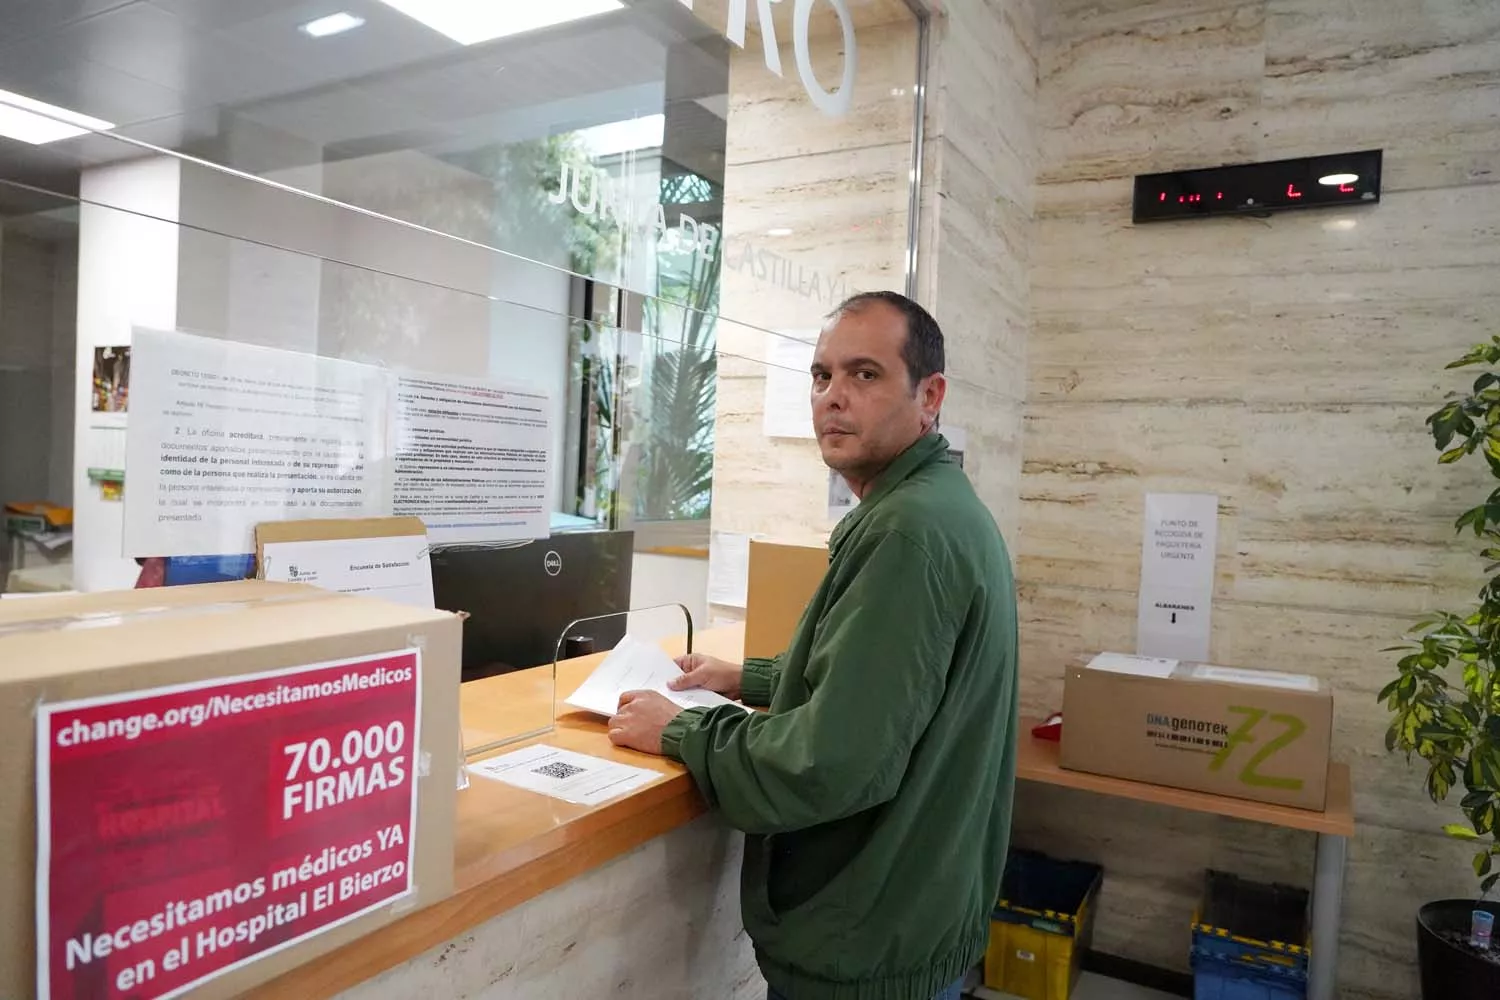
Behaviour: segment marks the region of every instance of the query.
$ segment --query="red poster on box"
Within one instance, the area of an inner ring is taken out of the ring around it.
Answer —
[[[173,997],[213,977],[407,896],[412,890],[420,705],[420,654],[406,651],[38,708],[38,996],[44,1000],[144,999]]]

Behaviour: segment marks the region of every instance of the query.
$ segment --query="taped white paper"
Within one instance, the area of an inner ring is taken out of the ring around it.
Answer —
[[[1137,648],[1138,655],[1201,662],[1209,659],[1212,596],[1215,576],[1218,498],[1210,494],[1148,494],[1145,498],[1141,572],[1138,609]]]
[[[1089,669],[1160,679],[1169,678],[1177,669],[1180,664],[1178,660],[1134,656],[1112,653],[1100,653],[1088,665]]]
[[[791,331],[784,335],[767,333],[766,368],[763,405],[763,434],[770,438],[815,438],[811,404],[811,368],[819,331]]]
[[[597,805],[665,777],[660,773],[545,745],[537,745],[482,761],[467,768],[475,775],[584,806]]]

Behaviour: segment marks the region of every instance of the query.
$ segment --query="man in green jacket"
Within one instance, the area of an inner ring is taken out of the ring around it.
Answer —
[[[686,764],[706,798],[746,837],[742,887],[742,913],[773,1000],[924,1000],[956,998],[964,976],[983,954],[1008,846],[1015,762],[1017,624],[1012,566],[997,527],[935,429],[946,391],[942,333],[925,309],[895,293],[870,293],[843,303],[821,335],[811,370],[814,421],[822,456],[861,500],[831,536],[829,568],[785,652],[775,660],[731,664],[700,655],[682,658],[680,688],[705,687],[771,711],[748,714],[734,707],[682,710],[657,693],[627,693],[609,727],[614,743],[675,758]]]

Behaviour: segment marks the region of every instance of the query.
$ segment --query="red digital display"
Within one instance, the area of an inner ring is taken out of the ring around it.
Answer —
[[[1229,214],[1267,215],[1281,210],[1378,203],[1380,197],[1382,151],[1372,151],[1138,176],[1135,180],[1134,219],[1136,223]]]

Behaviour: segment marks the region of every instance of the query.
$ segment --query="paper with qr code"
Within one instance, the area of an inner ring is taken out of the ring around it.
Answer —
[[[545,745],[537,745],[484,760],[468,768],[473,774],[580,805],[597,805],[665,777],[660,773]]]
[[[612,716],[617,713],[621,694],[632,691],[655,691],[682,708],[713,708],[722,705],[733,705],[747,711],[744,707],[714,692],[698,689],[674,692],[668,685],[671,679],[682,676],[682,672],[673,660],[658,646],[626,635],[587,679],[564,702],[568,706],[599,715]]]

